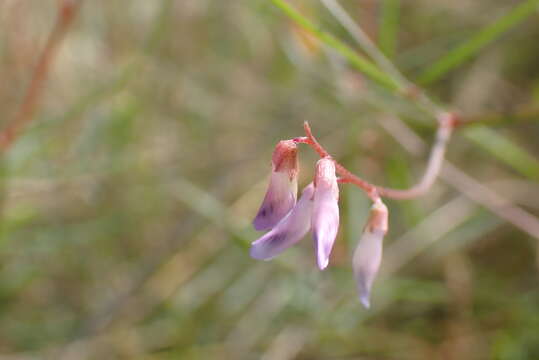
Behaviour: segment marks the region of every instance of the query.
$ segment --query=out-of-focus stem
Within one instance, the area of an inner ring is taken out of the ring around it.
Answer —
[[[321,0],[322,3],[339,22],[354,39],[363,50],[372,58],[379,68],[389,75],[394,82],[399,85],[401,95],[415,103],[427,112],[434,117],[439,117],[442,113],[446,112],[443,108],[430,99],[422,89],[407,79],[398,69],[383,53],[362,29],[347,13],[340,5],[337,0]]]
[[[403,89],[402,95],[418,103],[432,115],[438,117],[445,111],[441,106],[437,104],[418,86],[406,78],[399,70],[384,54],[362,29],[348,14],[342,7],[337,0],[320,0],[322,3],[353,38],[364,51],[372,58],[379,68],[383,70]],[[491,125],[506,122],[511,122],[533,120],[539,119],[539,108],[536,106],[530,106],[519,109],[511,114],[499,114],[497,113],[474,116],[464,116],[455,124],[455,128],[484,124]]]
[[[530,121],[539,121],[539,106],[532,106],[526,106],[516,109],[516,111],[505,113],[489,113],[464,117],[457,125],[457,127],[465,127],[477,125],[498,125],[516,123]]]
[[[300,26],[311,33],[323,43],[334,49],[343,56],[355,67],[383,87],[391,91],[402,92],[407,89],[402,89],[389,75],[382,71],[375,65],[354,50],[345,43],[321,29],[315,24],[300,14],[294,7],[289,4],[287,0],[270,0],[273,4],[279,8],[291,19]]]
[[[0,132],[0,152],[6,151],[18,137],[24,127],[28,125],[32,120],[43,92],[44,85],[52,63],[53,63],[59,47],[67,32],[81,4],[82,0],[63,0],[60,4],[56,22],[47,39],[45,46],[38,59],[27,90],[23,100],[18,111],[7,127]]]

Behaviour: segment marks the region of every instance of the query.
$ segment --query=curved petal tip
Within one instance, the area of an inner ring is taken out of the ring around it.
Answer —
[[[304,190],[300,199],[292,210],[270,231],[251,244],[250,253],[251,257],[261,260],[268,260],[276,256],[289,247],[301,240],[309,230],[311,222],[311,215],[313,203],[312,197],[314,190],[311,183]]]
[[[370,294],[367,292],[360,294],[359,298],[360,300],[360,301],[365,308],[368,309],[370,308]]]
[[[263,260],[267,261],[272,259],[275,256],[269,253],[270,249],[268,249],[268,246],[263,243],[252,243],[251,247],[249,252],[251,257],[257,260]]]
[[[329,262],[329,254],[323,254],[320,250],[317,255],[317,263],[320,270],[323,270],[328,266]]]

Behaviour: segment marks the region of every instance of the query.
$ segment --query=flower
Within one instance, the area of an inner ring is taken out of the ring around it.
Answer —
[[[262,204],[253,222],[255,230],[267,230],[269,231],[251,244],[250,255],[255,259],[268,260],[273,258],[302,239],[310,229],[312,233],[317,263],[320,270],[324,270],[329,264],[329,258],[339,229],[339,190],[338,183],[352,183],[364,190],[374,202],[370,211],[370,215],[353,255],[352,267],[356,281],[360,301],[366,308],[370,308],[370,299],[371,289],[381,263],[383,239],[388,229],[388,210],[379,195],[388,195],[389,191],[383,192],[377,187],[353,175],[341,165],[335,162],[313,136],[309,125],[305,122],[304,127],[307,136],[280,141],[275,148],[272,159],[272,171],[268,188]],[[297,143],[309,144],[322,157],[316,164],[314,181],[305,187],[300,198],[296,204],[298,168]],[[343,178],[338,180],[336,174],[337,169]]]
[[[293,208],[296,202],[297,194],[298,161],[297,156],[297,146],[295,142],[291,140],[282,140],[276,146],[272,158],[272,171],[268,188],[262,204],[253,222],[254,228],[259,231],[271,229]]]
[[[276,256],[289,247],[301,240],[309,230],[311,226],[311,218],[313,203],[314,185],[311,183],[305,187],[299,200],[292,210],[270,231],[254,242],[252,244],[250,251],[251,256],[256,259],[263,260],[268,260]]]
[[[250,253],[253,258],[263,260],[269,260],[302,239],[308,231],[312,229],[314,243],[318,266],[322,270],[327,267],[332,247],[338,231],[339,221],[338,196],[338,188],[334,162],[330,157],[321,159],[317,162],[314,182],[305,187],[300,199],[290,212],[283,217],[270,231],[252,243]]]
[[[376,276],[381,263],[383,238],[387,232],[388,226],[388,210],[384,203],[379,199],[371,207],[370,215],[367,223],[353,255],[353,269],[357,284],[357,287],[360,301],[366,308],[370,308],[370,296],[372,285]]]
[[[329,262],[329,257],[338,231],[339,223],[339,213],[338,202],[339,192],[335,170],[335,164],[331,158],[327,157],[319,160],[316,165],[314,201],[313,208],[312,222],[313,237],[318,266],[322,270],[326,268]]]

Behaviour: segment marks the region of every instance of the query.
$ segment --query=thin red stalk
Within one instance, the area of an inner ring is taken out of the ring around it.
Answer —
[[[435,143],[432,148],[427,167],[423,176],[419,182],[414,186],[408,189],[394,189],[377,186],[355,175],[334,159],[336,172],[342,177],[338,179],[340,183],[350,183],[355,185],[364,191],[374,202],[381,197],[385,197],[395,199],[410,199],[425,194],[433,184],[440,172],[444,157],[447,144],[453,129],[457,122],[457,117],[453,114],[445,114],[439,118],[439,125]],[[308,144],[318,153],[320,157],[332,157],[315,138],[308,123],[304,122],[304,129],[307,137],[297,138],[294,139],[295,142]]]
[[[367,194],[374,202],[378,197],[377,187],[362,179],[355,175],[338,162],[334,160],[336,172],[342,177],[340,182],[346,182],[354,184],[366,192]],[[308,122],[304,122],[304,129],[308,139],[305,143],[309,145],[318,153],[320,157],[331,157],[329,153],[324,149],[316,139],[312,133],[311,129]]]
[[[53,63],[58,49],[68,30],[81,4],[81,0],[63,0],[59,8],[57,19],[37,62],[27,91],[18,111],[12,120],[5,129],[0,132],[0,152],[6,151],[18,137],[24,127],[28,125],[32,120],[43,92],[44,85],[52,63]]]

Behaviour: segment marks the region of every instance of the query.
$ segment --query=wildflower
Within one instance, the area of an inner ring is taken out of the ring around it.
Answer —
[[[268,188],[262,204],[253,222],[254,228],[259,231],[272,229],[296,204],[297,192],[298,162],[297,155],[297,146],[295,142],[291,140],[285,140],[279,142],[276,146],[272,158],[272,171]]]
[[[329,158],[323,158],[317,162],[314,183],[309,184],[304,190],[300,199],[290,212],[286,215],[267,233],[253,243],[250,252],[251,256],[256,259],[268,260],[274,257],[303,238],[308,231],[312,229],[314,243],[318,266],[322,270],[327,267],[331,250],[337,234],[339,224],[338,189],[334,162]],[[266,193],[265,204],[268,196]]]
[[[331,158],[327,157],[319,160],[316,165],[314,200],[313,208],[312,223],[313,237],[318,266],[322,270],[326,268],[328,264],[331,251],[338,231],[339,223],[339,213],[338,202],[339,192],[335,170],[335,164]]]
[[[338,183],[351,183],[362,189],[374,202],[370,211],[370,215],[353,255],[352,267],[356,281],[360,301],[366,308],[370,308],[370,299],[371,289],[381,263],[383,240],[388,228],[388,210],[379,195],[400,199],[408,198],[416,196],[424,191],[424,183],[430,181],[430,172],[420,184],[408,190],[400,190],[380,188],[365,181],[351,173],[341,165],[335,162],[312,134],[309,124],[304,122],[305,136],[282,141],[276,145],[272,159],[272,170],[269,186],[262,204],[253,222],[255,229],[269,231],[252,243],[250,253],[253,258],[263,260],[271,259],[302,239],[308,231],[312,230],[313,239],[318,267],[323,270],[328,266],[330,254],[338,232],[339,222],[339,190]],[[314,181],[303,189],[301,198],[296,204],[298,167],[297,144],[308,144],[322,157],[316,164]],[[336,174],[337,169],[342,177],[338,180]],[[452,124],[443,131],[450,132]]]
[[[250,253],[253,258],[261,260],[268,260],[274,257],[303,238],[309,230],[311,226],[311,218],[313,203],[314,185],[311,183],[305,187],[299,200],[292,210],[270,231],[256,241],[252,243]]]
[[[371,288],[380,266],[382,255],[382,245],[384,236],[387,232],[388,226],[388,210],[384,203],[379,199],[371,207],[370,215],[362,235],[354,252],[353,259],[353,269],[356,279],[359,296],[361,302],[366,308],[370,308],[370,296]]]
[[[255,229],[269,231],[251,244],[250,256],[260,260],[270,260],[301,240],[311,229],[318,267],[322,270],[328,266],[330,254],[338,232],[339,222],[339,190],[336,172],[336,164],[330,156],[322,157],[316,164],[314,181],[305,187],[300,198],[297,202],[297,181],[298,173],[297,142],[306,142],[305,138],[297,138],[281,141],[276,145],[272,158],[272,171],[268,188],[262,204],[253,222]],[[356,281],[360,301],[366,308],[370,308],[370,297],[371,289],[381,263],[383,239],[388,230],[388,209],[376,193],[370,192],[370,196],[376,199],[371,208],[369,218],[354,253],[352,265]]]

